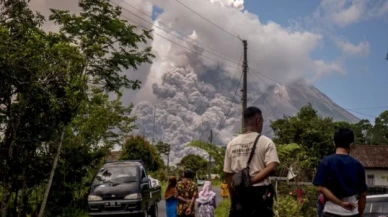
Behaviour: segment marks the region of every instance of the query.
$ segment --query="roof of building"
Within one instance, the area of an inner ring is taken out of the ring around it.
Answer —
[[[366,168],[384,168],[388,169],[388,146],[386,145],[356,145],[355,149],[353,150],[352,151],[350,155],[362,163],[362,165]]]

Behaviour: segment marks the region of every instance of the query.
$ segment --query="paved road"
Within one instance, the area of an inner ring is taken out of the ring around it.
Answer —
[[[157,210],[159,211],[158,216],[161,217],[166,217],[166,210],[165,201],[163,200],[158,203],[158,205],[159,209]],[[214,187],[213,190],[216,194],[216,198],[217,204],[221,201],[222,201],[221,192],[220,187]],[[199,191],[201,191],[201,187],[200,186]]]

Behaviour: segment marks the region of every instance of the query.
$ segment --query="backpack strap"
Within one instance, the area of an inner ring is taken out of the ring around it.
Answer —
[[[254,144],[250,153],[249,160],[248,158],[247,164],[247,168],[251,167],[250,166],[250,163],[252,159],[256,149],[257,143],[259,139],[261,136],[261,134],[259,134],[256,138],[254,142]]]

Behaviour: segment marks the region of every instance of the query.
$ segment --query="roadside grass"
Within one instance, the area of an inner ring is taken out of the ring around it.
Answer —
[[[73,208],[69,207],[71,208],[66,208],[61,216],[62,217],[89,217],[88,212],[84,210],[80,209]]]
[[[220,187],[222,183],[223,182],[219,179],[213,179],[212,181],[211,179],[212,186],[215,187]]]
[[[215,210],[215,217],[228,217],[230,206],[230,200],[228,199],[224,199],[226,200],[222,200],[218,205]]]
[[[164,194],[167,188],[167,185],[168,183],[164,181],[162,181],[161,184],[161,197],[163,201],[165,198]]]

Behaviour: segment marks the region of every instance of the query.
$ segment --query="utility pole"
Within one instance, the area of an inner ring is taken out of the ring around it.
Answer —
[[[208,161],[208,180],[212,179],[211,178],[210,172],[211,166],[211,156],[209,153],[208,159],[209,163]],[[210,132],[209,145],[213,144],[212,143],[213,136],[212,131],[211,129]]]
[[[152,139],[152,143],[155,144],[155,136],[154,138],[155,130],[155,120],[156,110],[156,106],[155,104],[154,109],[153,124],[153,130]]]
[[[247,50],[247,40],[242,40],[244,49],[244,53],[243,70],[243,81],[242,98],[242,113],[247,107],[247,75],[248,67]],[[243,131],[245,127],[245,123],[243,115],[242,116],[242,131]]]

